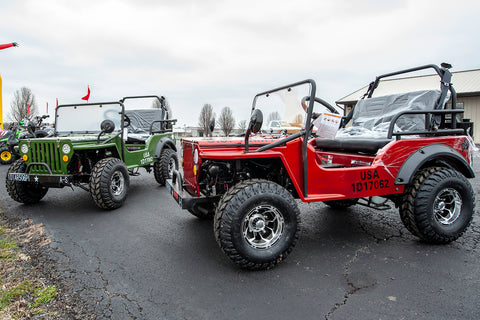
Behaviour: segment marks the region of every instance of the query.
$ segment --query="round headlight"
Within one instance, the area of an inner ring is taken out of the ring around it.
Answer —
[[[62,149],[63,153],[68,154],[71,150],[70,146],[68,144],[64,144],[62,147]]]
[[[199,156],[198,149],[195,149],[194,153],[193,158],[194,163],[197,164],[199,159]]]
[[[28,152],[28,145],[26,144],[22,144],[21,148],[21,152],[25,154],[26,153]]]

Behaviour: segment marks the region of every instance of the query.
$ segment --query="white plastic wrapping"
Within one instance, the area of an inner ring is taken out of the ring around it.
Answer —
[[[424,90],[370,98],[359,100],[353,111],[352,123],[352,127],[343,128],[338,131],[336,137],[386,138],[391,121],[396,114],[405,111],[411,111],[434,110],[436,103],[440,97],[440,90]],[[394,132],[415,131],[421,131],[425,130],[425,115],[405,115],[399,118],[395,125]]]

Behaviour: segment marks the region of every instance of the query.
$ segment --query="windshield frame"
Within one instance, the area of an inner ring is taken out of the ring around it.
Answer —
[[[314,80],[310,79],[307,79],[302,81],[297,82],[260,93],[254,97],[252,105],[252,114],[255,109],[258,97],[265,95],[269,95],[276,92],[305,84],[310,84],[310,93],[307,110],[306,111],[305,128],[300,131],[299,133],[288,136],[277,141],[262,147],[252,152],[261,152],[281,145],[287,142],[300,137],[303,138],[302,145],[303,192],[304,197],[308,197],[308,172],[307,151],[308,137],[311,135],[312,127],[311,123],[312,119],[312,115],[316,94],[316,84]],[[248,152],[248,138],[246,135],[246,152]]]
[[[252,113],[256,108],[256,103],[259,97],[263,96],[267,96],[277,92],[306,84],[310,84],[310,93],[309,98],[310,96],[309,104],[307,110],[307,115],[305,124],[311,122],[311,115],[313,108],[314,104],[314,100],[316,92],[316,84],[314,80],[310,79],[305,80],[301,81],[290,84],[256,94],[253,99],[251,111]],[[306,128],[307,131],[310,128]],[[283,118],[279,120],[284,120]]]

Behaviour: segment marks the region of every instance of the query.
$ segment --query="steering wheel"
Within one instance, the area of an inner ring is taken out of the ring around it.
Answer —
[[[125,114],[123,116],[124,123],[124,127],[126,127],[130,126],[131,122],[130,118]]]
[[[340,113],[332,106],[329,103],[322,99],[316,97],[315,96],[314,101],[319,103],[328,109],[331,113],[338,114]],[[305,102],[310,100],[310,96],[306,96],[302,98],[301,102],[302,108],[303,108],[306,113],[308,108]]]

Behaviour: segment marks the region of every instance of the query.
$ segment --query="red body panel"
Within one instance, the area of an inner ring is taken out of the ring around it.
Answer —
[[[440,144],[456,149],[470,164],[470,150],[462,146],[465,142],[465,136],[455,136],[428,138],[420,138],[397,140],[391,142],[378,152],[376,156],[336,152],[325,152],[315,148],[315,139],[310,140],[307,145],[308,183],[308,192],[306,197],[303,188],[302,152],[302,137],[289,142],[284,145],[260,152],[253,152],[261,146],[278,141],[270,136],[256,136],[249,140],[249,152],[245,152],[244,138],[200,138],[182,139],[185,181],[187,190],[194,195],[201,195],[198,186],[198,177],[193,174],[193,152],[196,147],[199,151],[199,162],[196,169],[200,169],[202,159],[222,159],[226,160],[256,158],[280,158],[301,200],[307,202],[334,200],[378,196],[403,193],[404,185],[395,183],[396,176],[408,157],[420,148],[432,144]]]
[[[183,153],[184,173],[185,186],[187,190],[190,194],[199,195],[198,191],[198,182],[193,170],[194,164],[193,158],[194,154],[195,147],[196,145],[198,149],[198,144],[192,141],[182,140]]]

